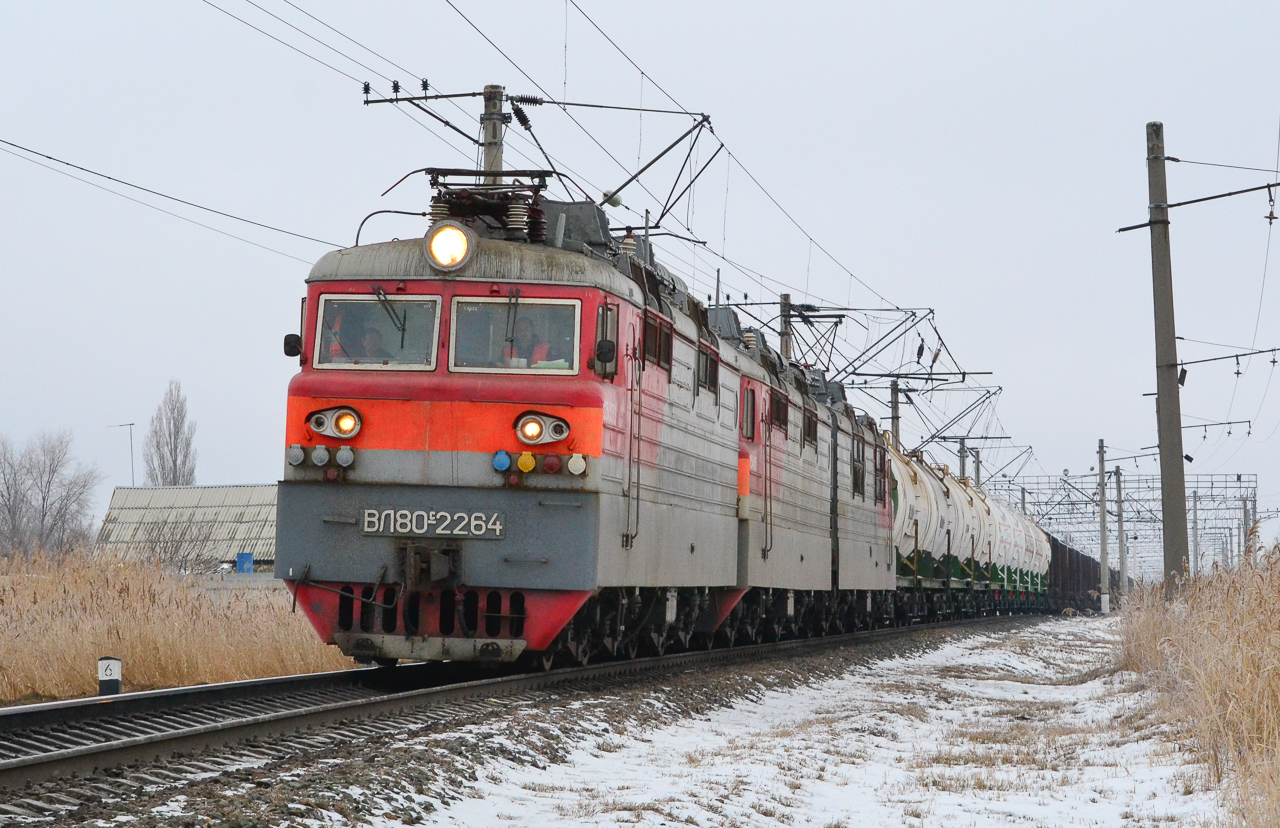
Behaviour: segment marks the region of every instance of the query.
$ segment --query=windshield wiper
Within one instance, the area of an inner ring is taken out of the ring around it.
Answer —
[[[520,288],[513,288],[509,293],[507,310],[506,329],[506,335],[505,340],[508,352],[511,356],[515,356],[514,335],[514,330],[516,318],[518,311],[518,305],[520,294]]]
[[[407,313],[406,309],[403,317],[397,314],[388,296],[380,285],[373,285],[372,290],[382,308],[390,318],[401,336],[400,349],[403,351],[405,344]]]

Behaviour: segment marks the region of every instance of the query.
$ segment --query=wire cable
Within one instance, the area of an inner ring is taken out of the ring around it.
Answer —
[[[308,265],[312,262],[222,230],[119,192],[20,154],[11,150],[0,147],[0,151],[90,186],[176,218],[212,231],[219,234]]]
[[[189,201],[119,179],[0,138],[0,143],[88,174],[150,194],[188,206],[258,227],[298,238],[338,248],[344,247],[343,245],[293,232],[255,221]]]

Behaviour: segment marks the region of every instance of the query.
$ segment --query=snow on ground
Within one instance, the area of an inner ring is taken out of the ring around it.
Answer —
[[[519,762],[481,772],[472,795],[431,814],[427,822],[448,825],[771,825],[860,826],[1135,825],[1205,823],[1213,817],[1215,792],[1203,790],[1176,741],[1176,728],[1157,714],[1152,693],[1110,668],[1118,628],[1115,619],[1060,619],[1018,630],[959,637],[923,654],[886,658],[859,665],[841,677],[798,688],[771,691],[695,719],[655,729],[589,738],[569,753],[567,761],[538,767]]]

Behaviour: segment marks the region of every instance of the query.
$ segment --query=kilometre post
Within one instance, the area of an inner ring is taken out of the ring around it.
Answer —
[[[1182,440],[1174,307],[1172,281],[1163,123],[1150,121],[1146,126],[1150,238],[1151,242],[1157,387],[1157,419],[1161,477],[1163,548],[1163,575],[1166,597],[1171,597],[1177,580],[1184,575],[1184,564],[1188,551],[1188,538],[1185,496],[1185,477]]]

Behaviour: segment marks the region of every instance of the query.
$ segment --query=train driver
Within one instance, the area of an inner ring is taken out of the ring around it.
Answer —
[[[526,317],[518,317],[514,325],[513,340],[504,346],[503,356],[507,367],[524,368],[536,367],[538,363],[547,361],[548,345],[539,335],[532,321]]]

